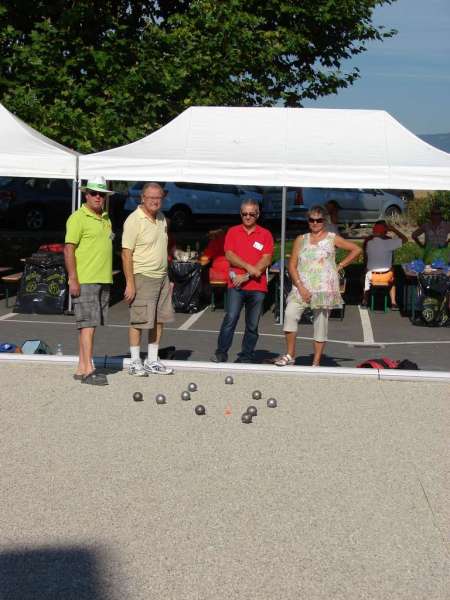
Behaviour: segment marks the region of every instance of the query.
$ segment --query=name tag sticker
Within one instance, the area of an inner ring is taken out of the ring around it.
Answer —
[[[260,251],[263,249],[263,244],[262,244],[259,242],[255,241],[253,245],[254,248]]]

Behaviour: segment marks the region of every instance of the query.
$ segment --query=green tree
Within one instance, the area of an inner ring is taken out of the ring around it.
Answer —
[[[11,0],[0,4],[0,99],[7,108],[48,136],[84,152],[105,149],[135,140],[159,127],[192,104],[233,106],[269,105],[301,106],[302,100],[327,95],[352,84],[360,75],[356,68],[343,69],[345,60],[365,50],[367,42],[392,36],[395,32],[373,25],[373,9],[396,0],[173,0],[121,1],[55,0],[51,1]]]

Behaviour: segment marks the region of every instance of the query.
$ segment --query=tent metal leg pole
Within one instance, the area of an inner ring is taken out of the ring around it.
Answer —
[[[284,321],[284,280],[285,258],[286,230],[286,220],[287,198],[287,188],[284,186],[282,189],[282,204],[281,227],[281,236],[280,259],[280,283],[279,290],[280,288],[279,311],[279,323],[282,325]]]
[[[79,180],[75,179],[72,182],[72,195],[71,214],[73,214],[76,210],[77,201],[78,185],[78,181]],[[70,314],[73,310],[72,301],[72,299],[69,293],[68,304],[68,311]]]

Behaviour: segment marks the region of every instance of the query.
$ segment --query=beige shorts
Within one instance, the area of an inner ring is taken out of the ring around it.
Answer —
[[[135,277],[136,295],[133,302],[130,306],[130,325],[137,329],[152,329],[156,323],[166,323],[174,320],[170,284],[168,276],[161,278],[151,278],[136,273]]]
[[[298,323],[300,320],[304,311],[307,307],[303,305],[298,301],[297,296],[291,293],[288,297],[283,328],[283,332],[296,332],[298,328]],[[330,310],[328,309],[313,309],[313,339],[318,342],[323,342],[327,341],[328,329],[328,321]]]

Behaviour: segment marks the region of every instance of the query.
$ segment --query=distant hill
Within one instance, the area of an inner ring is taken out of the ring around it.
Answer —
[[[450,133],[445,134],[429,134],[419,135],[420,138],[428,143],[433,146],[450,154]]]

